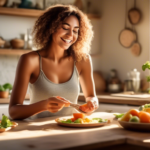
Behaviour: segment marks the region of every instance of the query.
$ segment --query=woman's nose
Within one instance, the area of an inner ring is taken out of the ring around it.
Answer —
[[[68,31],[67,35],[72,36],[73,36],[73,31],[72,30],[68,30]]]

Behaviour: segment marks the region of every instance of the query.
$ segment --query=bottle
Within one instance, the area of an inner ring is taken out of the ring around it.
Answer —
[[[115,92],[120,92],[121,90],[121,82],[119,78],[118,79],[117,71],[114,69],[113,68],[110,72],[110,77],[108,81],[108,92],[117,93]]]

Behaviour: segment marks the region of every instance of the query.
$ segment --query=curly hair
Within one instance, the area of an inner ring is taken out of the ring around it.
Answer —
[[[77,41],[72,45],[71,45],[67,51],[68,55],[71,56],[71,55],[76,59],[74,60],[79,61],[86,58],[90,51],[91,43],[93,36],[92,26],[86,14],[85,14],[80,10],[76,7],[72,5],[63,5],[59,4],[50,7],[39,17],[35,23],[33,31],[33,41],[36,48],[43,49],[47,47],[51,41],[52,37],[52,34],[56,31],[58,27],[64,20],[65,19],[71,15],[73,15],[77,17],[79,21],[79,31]]]

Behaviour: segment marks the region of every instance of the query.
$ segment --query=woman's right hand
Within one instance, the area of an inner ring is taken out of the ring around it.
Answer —
[[[57,97],[51,97],[48,99],[47,100],[47,110],[51,112],[51,113],[55,113],[59,111],[64,107],[68,107],[70,105],[70,101],[66,100],[66,99],[59,96],[55,96]]]

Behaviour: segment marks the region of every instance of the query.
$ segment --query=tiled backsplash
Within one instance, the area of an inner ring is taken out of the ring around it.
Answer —
[[[3,84],[7,82],[11,83],[13,85],[15,77],[17,64],[18,64],[19,57],[17,56],[0,56],[0,84]]]

